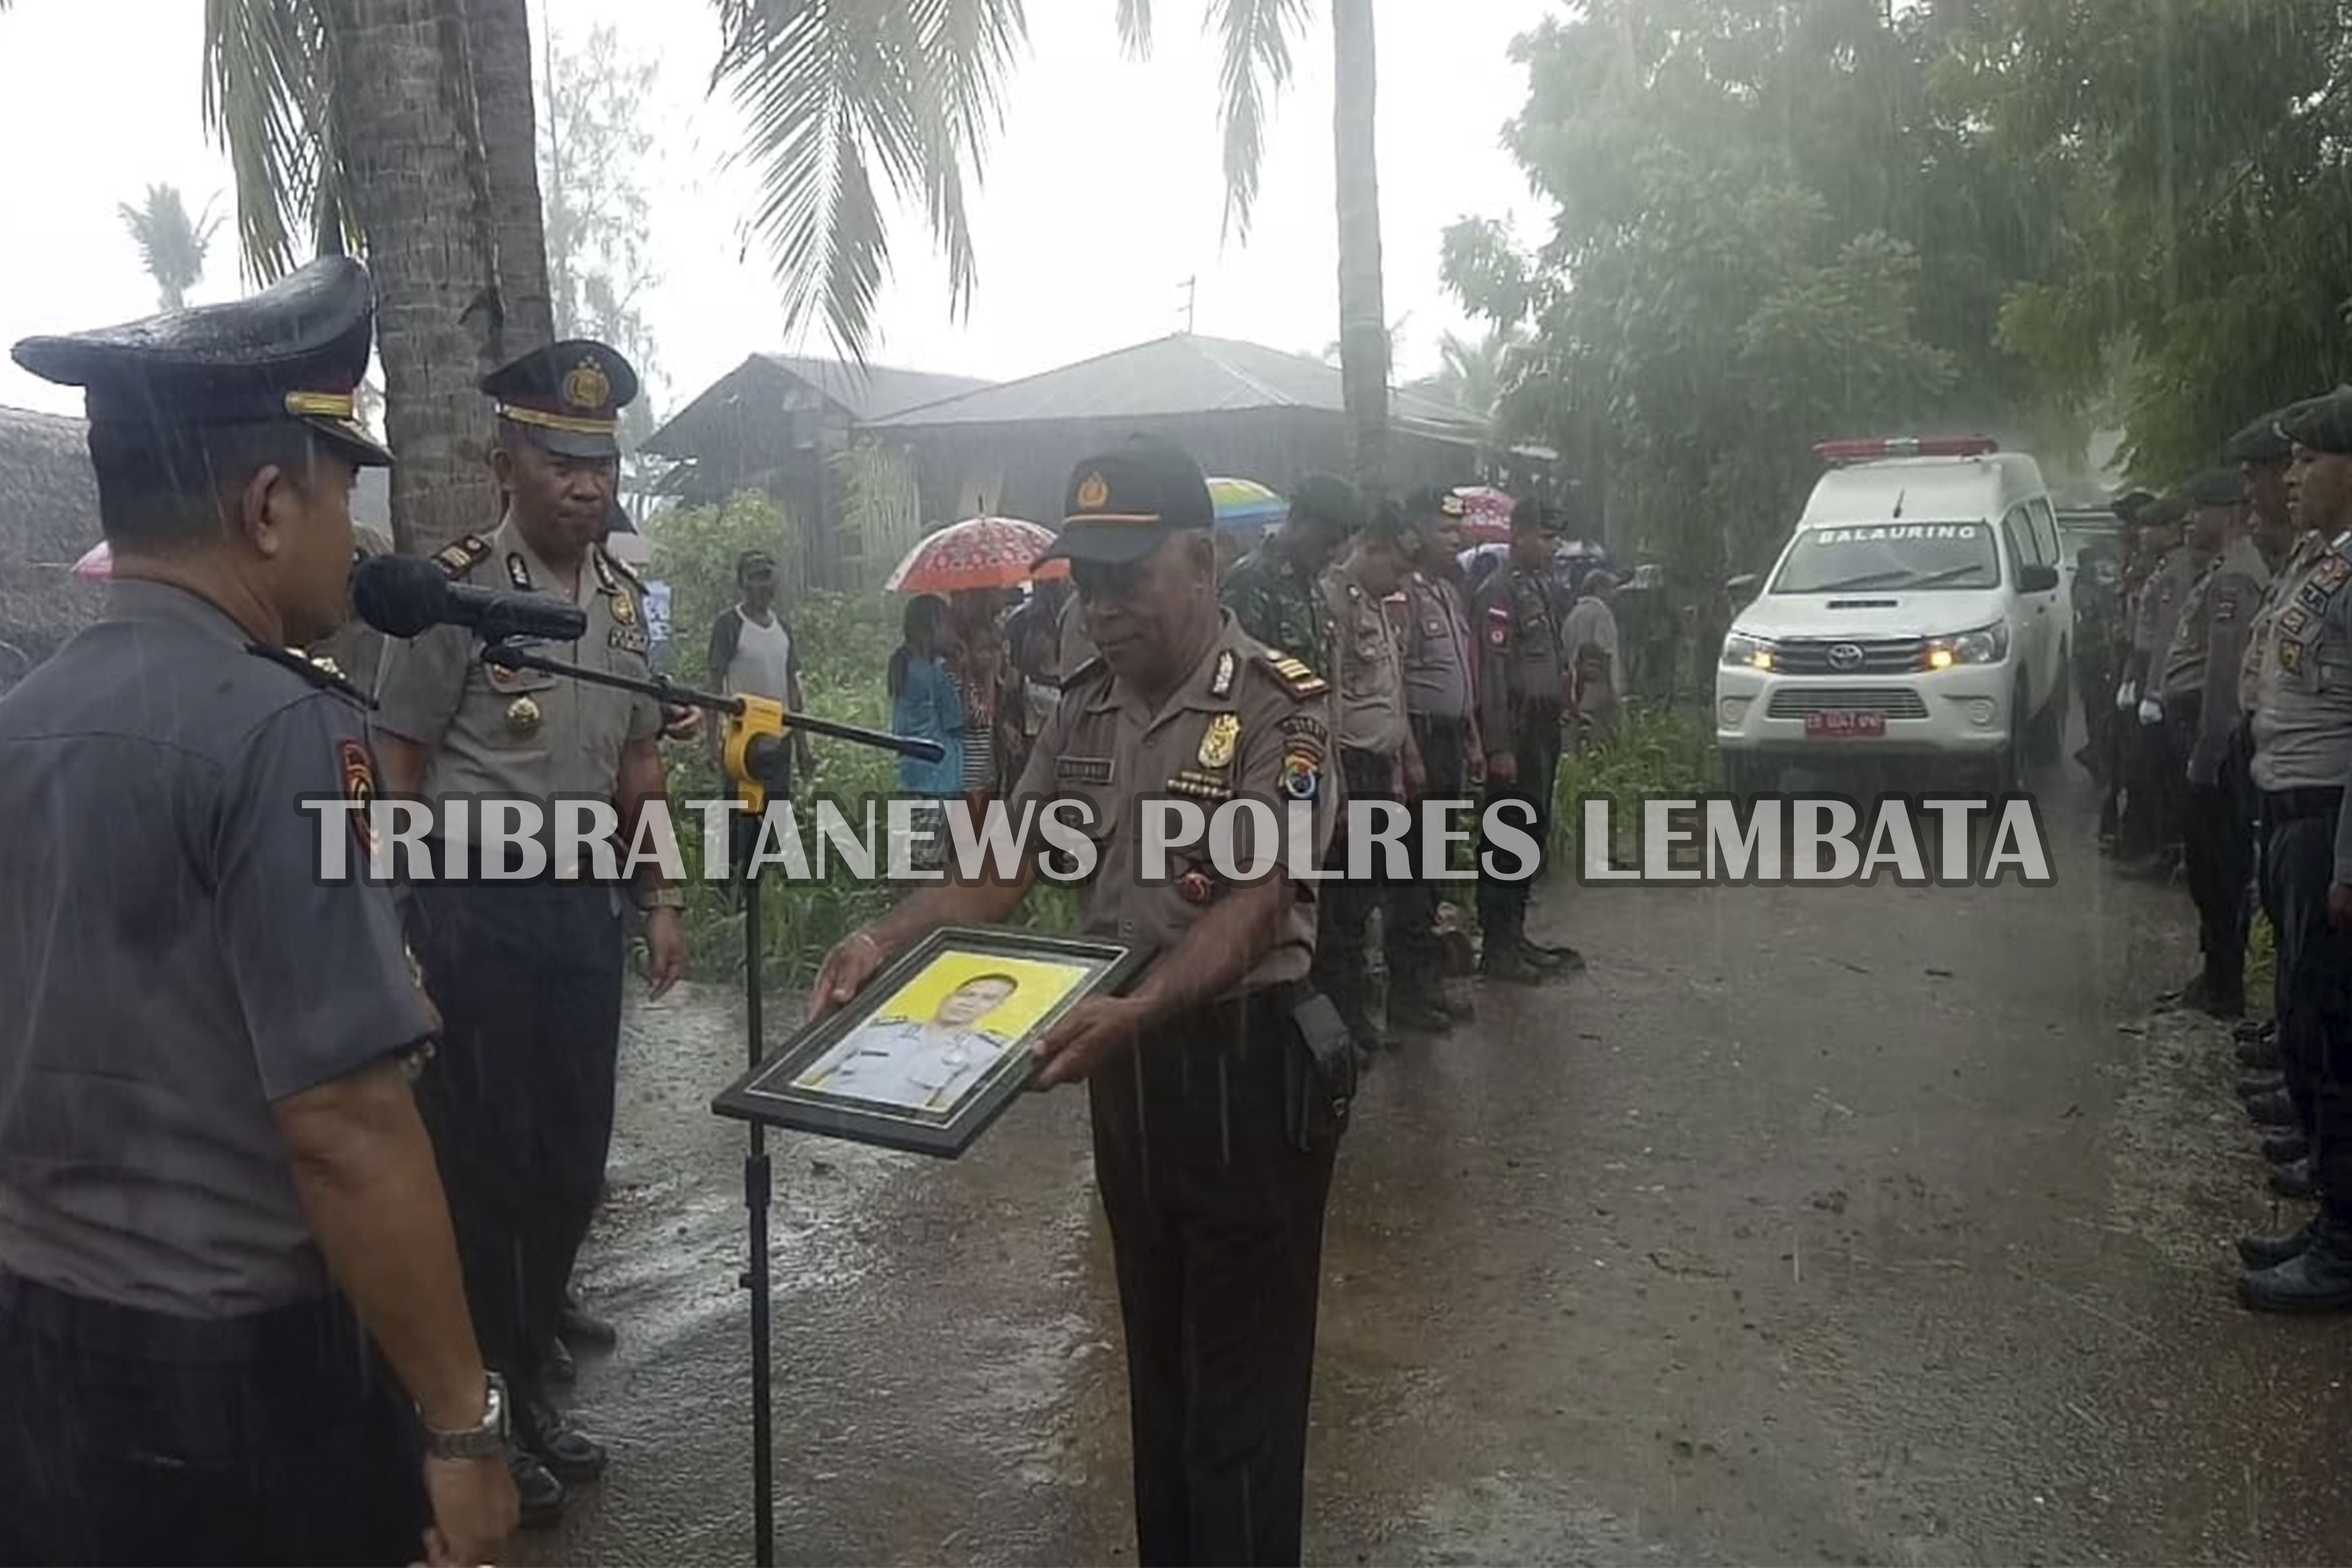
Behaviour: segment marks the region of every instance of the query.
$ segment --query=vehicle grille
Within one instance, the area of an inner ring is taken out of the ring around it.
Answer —
[[[1874,673],[1909,673],[1920,670],[1924,666],[1925,640],[1919,637],[1855,638],[1776,640],[1774,644],[1774,668],[1782,673],[1850,675]],[[1831,662],[1830,649],[1847,646],[1861,650],[1861,663],[1838,667]]]
[[[1778,719],[1799,719],[1814,710],[1864,710],[1882,712],[1888,720],[1927,718],[1927,705],[1916,691],[1904,688],[1822,686],[1776,689],[1768,706],[1768,717]]]

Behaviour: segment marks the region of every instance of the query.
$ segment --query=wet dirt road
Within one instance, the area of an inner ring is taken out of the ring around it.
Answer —
[[[1332,1198],[1309,1486],[1309,1560],[1341,1563],[1772,1563],[2308,1562],[2352,1556],[2352,1500],[2331,1452],[2352,1424],[2345,1325],[2255,1319],[2234,1305],[2231,1236],[2277,1217],[2234,1097],[2226,1031],[2146,1012],[2145,997],[2185,976],[2195,947],[2184,894],[2112,880],[2092,853],[2090,797],[2079,780],[2042,784],[2060,885],[1974,890],[1549,889],[1536,931],[1586,951],[1590,973],[1533,991],[1484,990],[1477,1024],[1386,1058],[1370,1079]],[[1105,1237],[1091,1189],[1082,1095],[1030,1099],[953,1164],[778,1134],[774,1223],[778,1543],[786,1563],[1130,1562],[1121,1363]],[[559,1531],[526,1538],[528,1561],[613,1563],[750,1561],[751,1534],[741,1128],[707,1111],[743,1051],[730,997],[706,989],[634,1014],[611,1201],[583,1281],[625,1336],[614,1358],[583,1366],[576,1405],[615,1458]]]

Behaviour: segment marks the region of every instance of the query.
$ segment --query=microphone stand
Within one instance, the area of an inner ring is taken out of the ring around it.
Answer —
[[[653,698],[667,706],[688,706],[728,716],[735,724],[754,731],[743,742],[724,748],[732,781],[763,804],[770,779],[782,777],[785,751],[775,731],[795,729],[936,762],[944,752],[939,742],[783,711],[772,701],[719,695],[679,685],[659,674],[645,679],[564,664],[508,639],[487,642],[479,654],[484,663],[499,668],[536,669]],[[755,1548],[757,1568],[772,1568],[775,1564],[771,1338],[770,1210],[772,1177],[761,1122],[750,1121],[743,1179],[748,1233],[748,1267],[738,1278],[738,1287],[749,1291],[751,1311]],[[755,854],[730,870],[740,879],[744,914],[745,1008],[748,1068],[756,1069],[763,1059],[761,900]]]

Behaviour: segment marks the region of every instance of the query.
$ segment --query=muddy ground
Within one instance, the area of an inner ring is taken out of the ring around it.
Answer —
[[[2226,1030],[2147,1011],[2194,958],[2186,893],[2114,880],[2093,852],[2091,796],[2078,777],[2042,782],[2060,880],[2053,889],[1548,889],[1535,928],[1589,954],[1590,973],[1536,990],[1484,990],[1476,1024],[1386,1058],[1370,1079],[1332,1198],[1309,1483],[1309,1559],[1328,1563],[2294,1563],[2352,1553],[2347,1325],[2252,1318],[2234,1304],[2232,1236],[2281,1219],[2235,1100]],[[1105,1233],[1090,1185],[1083,1094],[1070,1091],[1023,1102],[954,1163],[776,1135],[775,1333],[779,1557],[789,1563],[1131,1562],[1121,1361]],[[734,996],[692,986],[630,1018],[612,1200],[583,1276],[625,1337],[615,1357],[584,1366],[575,1404],[615,1460],[558,1531],[526,1538],[529,1559],[610,1564],[751,1560],[750,1386],[740,1126],[708,1111],[744,1050]]]

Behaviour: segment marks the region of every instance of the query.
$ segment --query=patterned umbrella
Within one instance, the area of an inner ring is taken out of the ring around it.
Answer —
[[[1033,579],[1067,576],[1068,563],[1060,560],[1033,573],[1032,563],[1053,545],[1054,532],[1039,524],[1015,519],[992,516],[964,520],[920,539],[885,583],[886,591],[913,595],[950,593],[1012,587]]]
[[[1505,491],[1487,486],[1456,487],[1452,493],[1465,504],[1464,532],[1465,538],[1477,542],[1495,542],[1507,541],[1509,534],[1509,520],[1516,500]]]
[[[84,579],[103,580],[110,577],[111,558],[110,546],[102,541],[80,557],[71,569],[74,575]]]
[[[1213,505],[1215,526],[1222,528],[1240,528],[1279,522],[1288,516],[1288,503],[1281,495],[1259,482],[1242,479],[1212,477],[1207,481]]]

